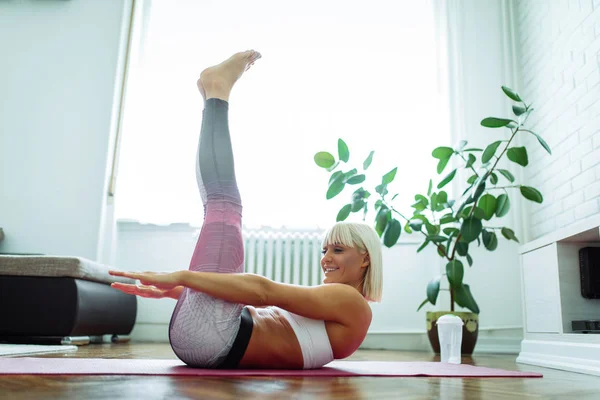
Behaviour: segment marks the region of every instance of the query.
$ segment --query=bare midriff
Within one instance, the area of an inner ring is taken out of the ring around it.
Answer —
[[[264,368],[301,369],[305,366],[301,348],[296,335],[289,322],[277,307],[264,307],[258,308],[246,305],[253,319],[253,329],[248,346],[239,366],[249,368]],[[363,325],[352,328],[346,327],[339,323],[332,321],[325,321],[325,327],[335,360],[345,358],[351,355],[362,343],[369,327],[371,318],[370,309],[367,309],[369,317]]]
[[[287,319],[282,315],[278,309],[269,307],[261,308],[257,308],[246,305],[253,319],[253,328],[251,337],[248,346],[239,366],[249,368],[253,367],[258,368],[262,367],[288,369],[302,369],[304,364],[301,349],[295,333]]]

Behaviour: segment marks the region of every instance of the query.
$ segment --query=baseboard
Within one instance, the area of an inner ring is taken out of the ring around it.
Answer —
[[[545,367],[562,370],[600,376],[600,345],[596,344],[591,344],[553,341],[531,340],[522,340],[522,350],[517,358],[517,363],[520,363]]]
[[[168,323],[136,323],[130,335],[132,342],[159,343],[169,343],[168,330]]]
[[[361,345],[360,349],[387,350],[418,351],[432,351],[427,334],[423,332],[369,332]],[[474,353],[492,353],[515,354],[519,354],[522,337],[522,328],[506,328],[480,329],[477,342]]]
[[[418,351],[432,351],[427,335],[423,332],[373,332],[368,334],[359,349],[385,350]],[[494,353],[515,354],[519,354],[522,337],[522,329],[518,328],[505,328],[485,329],[479,331],[478,341],[475,349],[475,353]],[[155,342],[168,343],[168,324],[154,323],[137,323],[134,328],[130,336],[132,341],[139,342]]]

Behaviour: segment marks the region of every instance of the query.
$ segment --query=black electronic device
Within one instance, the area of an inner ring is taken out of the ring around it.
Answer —
[[[572,321],[572,328],[573,332],[582,333],[600,333],[600,320],[578,320],[576,321]]]
[[[600,247],[584,247],[579,250],[580,271],[581,283],[581,293],[584,298],[593,299],[600,299]]]

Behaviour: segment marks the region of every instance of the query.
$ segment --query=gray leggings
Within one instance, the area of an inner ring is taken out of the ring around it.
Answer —
[[[241,229],[242,205],[235,177],[233,156],[228,123],[228,102],[220,99],[210,98],[205,103],[196,163],[196,177],[204,208],[204,220],[189,268],[193,271],[201,271],[225,273],[244,273],[244,253]],[[228,362],[232,367],[229,355],[235,342],[237,347],[238,360],[234,360],[233,365],[243,356],[251,331],[245,330],[244,338],[238,338],[242,317],[243,305],[232,303],[186,288],[178,300],[170,321],[169,332],[170,343],[174,352],[182,361],[191,366],[209,368],[217,368]]]

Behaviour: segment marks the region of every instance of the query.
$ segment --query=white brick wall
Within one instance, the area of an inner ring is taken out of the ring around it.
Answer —
[[[532,135],[527,135],[523,142],[527,147],[531,164],[524,169],[524,184],[538,188],[544,196],[544,202],[540,205],[526,201],[525,208],[529,230],[529,240],[537,238],[551,231],[571,224],[578,220],[600,213],[600,0],[515,0],[515,19],[517,51],[517,65],[521,78],[520,93],[525,101],[533,104],[535,110],[528,122],[529,128],[544,137],[553,151],[552,155],[547,154]]]

